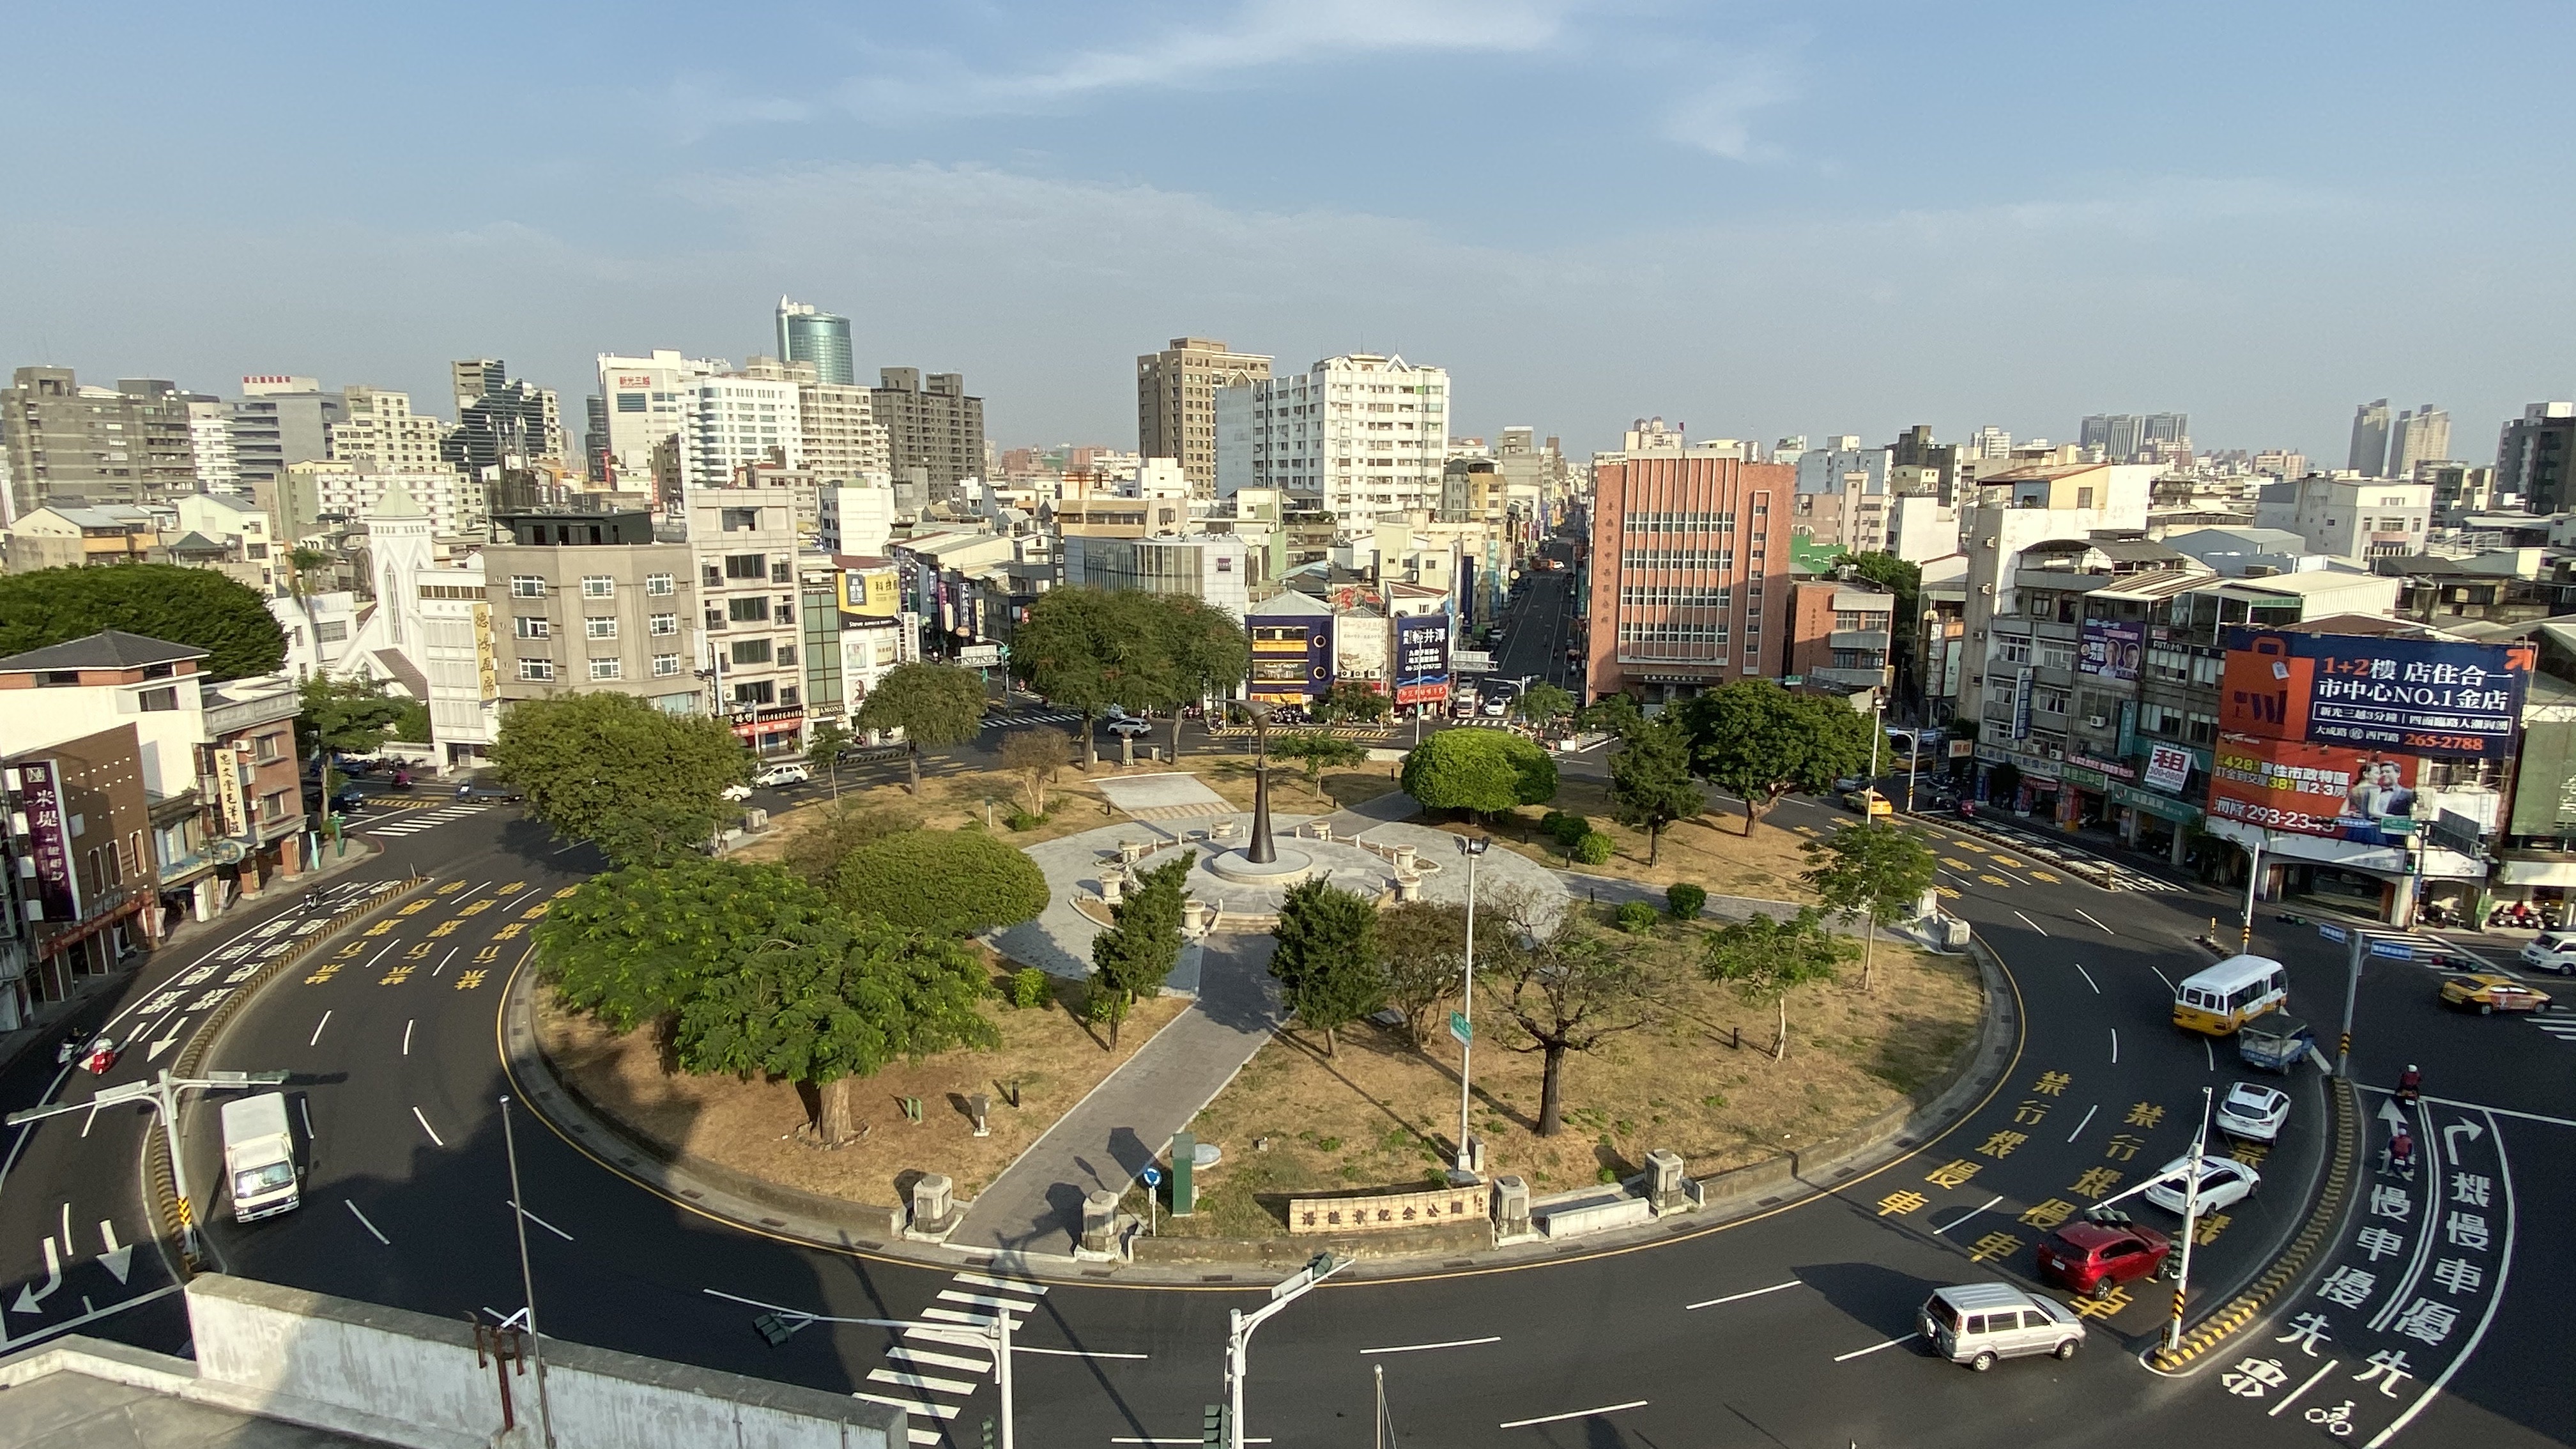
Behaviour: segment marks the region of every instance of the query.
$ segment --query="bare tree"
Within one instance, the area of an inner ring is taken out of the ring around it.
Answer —
[[[1562,1068],[1569,1053],[1592,1051],[1610,1036],[1648,1025],[1658,1013],[1652,971],[1634,947],[1542,907],[1531,892],[1499,891],[1495,913],[1512,924],[1494,945],[1490,968],[1480,961],[1480,971],[1502,997],[1502,1007],[1526,1042],[1504,1041],[1509,1049],[1543,1054],[1543,1082],[1537,1135],[1551,1136],[1562,1130]]]
[[[999,754],[1003,768],[1018,778],[1028,800],[1031,815],[1045,815],[1048,786],[1067,765],[1071,741],[1063,733],[1042,726],[1010,731],[1003,742]]]

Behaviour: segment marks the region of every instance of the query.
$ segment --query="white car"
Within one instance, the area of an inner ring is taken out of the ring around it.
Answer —
[[[728,801],[740,802],[748,799],[752,791],[752,786],[738,783],[723,788],[719,794]]]
[[[2563,975],[2576,975],[2576,931],[2543,931],[2536,939],[2526,944],[2520,952],[2521,962],[2531,968]]]
[[[2259,1176],[2252,1167],[2225,1156],[2203,1155],[2196,1205],[2201,1214],[2222,1210],[2249,1196],[2259,1184]],[[2187,1155],[2167,1164],[2141,1195],[2156,1206],[2179,1215],[2185,1207],[2184,1183],[2189,1174],[2191,1158]]]
[[[1141,717],[1122,715],[1109,719],[1106,727],[1111,733],[1128,737],[1142,736],[1152,729],[1152,721]]]
[[[1483,715],[1490,717],[1503,717],[1508,712],[1509,704],[1504,698],[1487,699],[1482,706]]]
[[[2231,1136],[2265,1142],[2275,1141],[2291,1108],[2288,1094],[2278,1089],[2250,1082],[2235,1083],[2216,1108],[2215,1122],[2219,1129]]]
[[[781,762],[765,767],[754,777],[753,784],[759,788],[777,788],[793,784],[802,784],[810,781],[810,771],[806,765],[792,762]]]

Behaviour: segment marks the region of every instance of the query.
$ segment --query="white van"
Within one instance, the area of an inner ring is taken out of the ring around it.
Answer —
[[[2003,1358],[2045,1355],[2071,1360],[2088,1332],[2079,1315],[2063,1304],[2000,1282],[1945,1287],[1935,1291],[1918,1312],[1918,1330],[1937,1355],[1983,1373]]]

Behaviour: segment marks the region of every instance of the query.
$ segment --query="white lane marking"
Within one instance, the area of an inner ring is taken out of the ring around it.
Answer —
[[[432,975],[434,979],[442,973],[445,965],[450,963],[461,947],[452,947],[445,957],[443,957],[437,966],[433,968]]]
[[[306,1139],[308,1143],[312,1142],[315,1136],[310,1119],[309,1108],[309,1098],[300,1095],[297,1100],[300,1115],[302,1119]]]
[[[2101,989],[2085,968],[2078,962],[2076,968],[2096,994],[2101,994]]]
[[[1843,1362],[1916,1340],[1922,1336],[1918,1333],[1910,1333],[1901,1337],[1891,1339],[1835,1357],[1833,1362]]]
[[[992,1364],[990,1357],[980,1358],[937,1352],[900,1343],[886,1350],[888,1358],[935,1367],[941,1367],[981,1374],[990,1372]]]
[[[1046,1285],[969,1272],[960,1272],[952,1276],[954,1282],[1027,1294],[1034,1296],[1043,1296],[1049,1291]]]
[[[1685,1305],[1685,1311],[1691,1311],[1711,1306],[1717,1306],[1777,1292],[1802,1285],[1802,1280],[1794,1278],[1784,1282],[1766,1287]],[[1480,1342],[1494,1340],[1476,1340]]]
[[[332,1014],[330,1010],[326,1009],[308,1041],[308,1047],[317,1045],[319,1038]]]
[[[2116,931],[2091,916],[2080,908],[2076,908],[2076,913],[2091,923],[2102,929],[2108,934],[2117,935]]]
[[[1976,1208],[1963,1213],[1946,1224],[1934,1229],[1935,1235],[1942,1235],[1994,1207],[2004,1200],[1999,1194]]]
[[[344,1204],[348,1209],[366,1229],[373,1236],[383,1245],[390,1246],[389,1240],[363,1213],[352,1200],[344,1199]]]
[[[66,1200],[61,1204],[60,1227],[60,1239],[65,1257],[73,1257],[76,1251],[72,1238],[70,1202]]]
[[[2427,1094],[2421,1097],[2422,1101],[2461,1108],[2492,1116],[2505,1116],[2565,1127],[2576,1127],[2576,1119],[2557,1117],[2500,1107],[2494,1107],[2456,1099],[2442,1098]],[[2362,1091],[2384,1096],[2389,1095],[2389,1089],[2375,1086],[2362,1086]]]
[[[2267,1412],[2267,1417],[2276,1417],[2291,1405],[2310,1388],[2338,1365],[2339,1360],[2327,1360],[2324,1365],[2314,1372],[2294,1390]]]
[[[1649,1402],[1644,1399],[1583,1410],[1499,1423],[1498,1428],[1506,1429],[1531,1426],[1597,1416],[1646,1406]]]
[[[415,1022],[415,1019],[407,1019],[402,1045],[401,1054],[408,1057]]]
[[[918,1401],[864,1392],[856,1392],[851,1396],[857,1399],[893,1406],[911,1413],[942,1419],[954,1419],[961,1411],[961,1406],[938,1404],[926,1404]]]
[[[435,1144],[443,1148],[444,1142],[426,1120],[420,1108],[416,1106],[412,1109],[416,1120]]]
[[[889,1384],[897,1388],[956,1394],[972,1394],[978,1386],[973,1382],[924,1374],[916,1374],[894,1369],[881,1368],[870,1371],[867,1377],[872,1382]]]
[[[2012,913],[2032,930],[2045,937],[2049,934],[2028,916],[2016,909]]]
[[[2118,1061],[2118,1034],[2115,1026],[2110,1031],[2110,1062],[2116,1065]]]
[[[2434,1132],[2430,1108],[2419,1103],[2415,1110],[2417,1140],[2421,1142],[2421,1164],[2424,1176],[2428,1179],[2426,1201],[2428,1220],[2438,1207],[2444,1175],[2443,1153],[2446,1143]],[[2425,1269],[2436,1243],[2429,1221],[2388,1303],[2367,1322],[2371,1332],[2386,1332],[2386,1325],[2402,1311],[2409,1295]]]
[[[1499,1336],[1487,1336],[1478,1338],[1406,1345],[1365,1348],[1359,1351],[1363,1355],[1396,1354],[1489,1344],[1502,1341]]]
[[[1114,1437],[1107,1442],[1116,1445],[1182,1445],[1193,1446],[1202,1445],[1205,1441],[1203,1437]],[[1272,1439],[1264,1437],[1247,1437],[1241,1441],[1247,1445],[1273,1443]]]
[[[2164,983],[2169,993],[2176,990],[2174,981],[2159,968],[2151,964],[2150,968]]]
[[[2203,1037],[2207,1070],[2215,1072],[2214,1045],[2210,1038]]]
[[[936,1295],[938,1300],[988,1308],[1000,1308],[1013,1313],[1033,1313],[1036,1307],[1035,1302],[999,1296],[971,1293],[953,1289],[943,1289]]]
[[[2490,1114],[2487,1120],[2505,1200],[2505,1232],[2497,1263],[2495,1283],[2485,1312],[2463,1348],[2415,1401],[2387,1427],[2365,1445],[2363,1449],[2379,1449],[2414,1419],[2470,1359],[2493,1321],[2505,1294],[2518,1226],[2518,1214],[2510,1170],[2499,1131]]]
[[[571,1235],[532,1212],[518,1206],[515,1202],[504,1198],[505,1205],[518,1209],[527,1220],[540,1226],[569,1242],[574,1240]]]
[[[1150,1357],[1144,1353],[1114,1352],[1031,1347],[1013,1344],[1014,1354],[1033,1354],[1051,1356],[1145,1361]]]

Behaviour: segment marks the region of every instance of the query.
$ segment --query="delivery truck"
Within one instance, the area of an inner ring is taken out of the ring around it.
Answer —
[[[245,1223],[295,1209],[300,1203],[300,1174],[283,1094],[268,1092],[227,1101],[221,1112],[226,1169],[236,1220]]]

